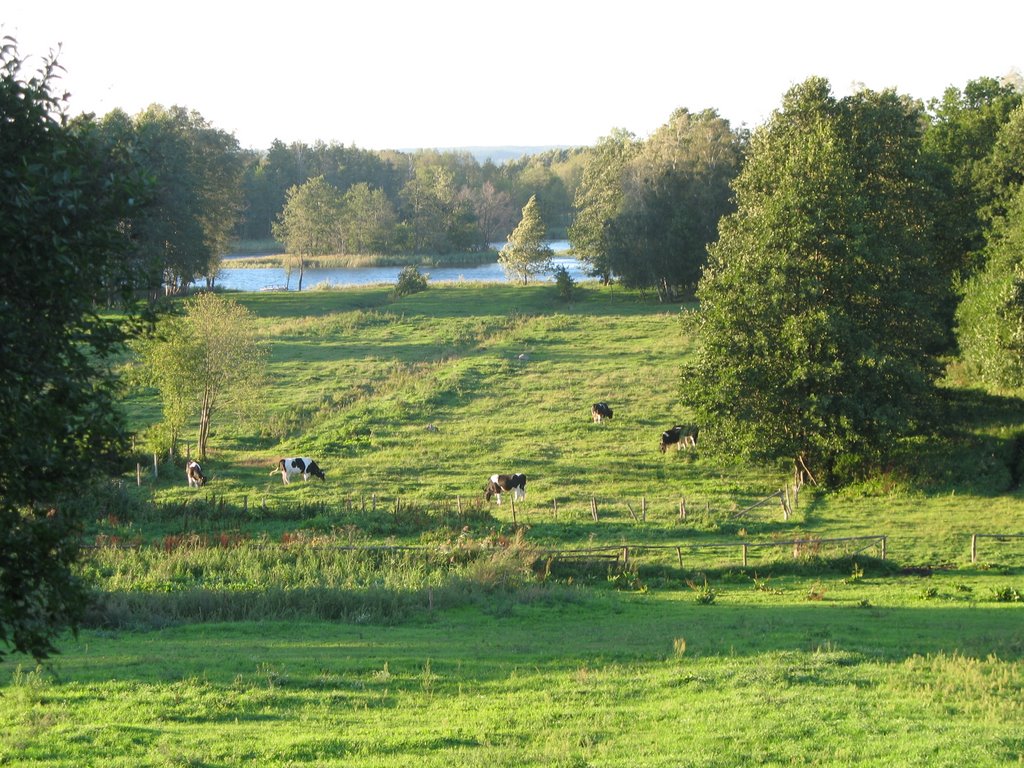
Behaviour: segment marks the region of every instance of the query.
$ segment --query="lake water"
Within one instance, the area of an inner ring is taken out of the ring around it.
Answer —
[[[334,286],[385,284],[396,284],[401,267],[378,267],[306,269],[303,278],[303,290],[310,290],[324,283]],[[258,291],[285,287],[287,274],[283,268],[240,268],[222,267],[217,282],[218,286],[225,289],[244,291]],[[488,263],[477,266],[437,267],[420,267],[420,272],[428,275],[431,282],[451,282],[466,281],[489,282],[509,282],[499,263]],[[588,280],[581,261],[563,254],[568,248],[568,241],[556,241],[549,244],[556,253],[563,253],[553,259],[554,267],[564,266],[574,281]],[[290,285],[290,290],[296,290],[298,283],[298,271],[293,269]],[[552,281],[554,276],[550,273],[537,278],[540,281]]]

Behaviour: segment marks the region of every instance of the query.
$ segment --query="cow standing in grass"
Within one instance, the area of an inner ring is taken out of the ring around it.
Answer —
[[[677,450],[684,448],[695,448],[698,434],[698,427],[694,425],[676,425],[662,433],[659,448],[663,454],[670,445],[675,445]]]
[[[198,488],[203,486],[206,482],[206,478],[199,463],[194,460],[189,460],[186,465],[185,472],[189,487],[194,487]]]
[[[591,413],[593,423],[600,423],[604,419],[611,419],[613,415],[613,411],[606,402],[593,403]]]
[[[315,461],[307,457],[299,457],[295,458],[281,458],[270,474],[281,473],[283,484],[289,484],[293,476],[301,475],[306,482],[311,476],[316,477],[323,481],[325,480],[325,474],[318,466]]]
[[[496,474],[491,476],[484,488],[486,501],[490,500],[492,496],[496,497],[497,503],[501,505],[501,493],[513,493],[513,501],[525,499],[525,492],[526,478],[525,474]]]

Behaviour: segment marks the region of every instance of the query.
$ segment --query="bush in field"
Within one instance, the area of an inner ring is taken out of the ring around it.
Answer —
[[[395,297],[400,297],[426,290],[428,286],[429,275],[421,274],[415,265],[410,265],[405,267],[400,271],[394,291]]]
[[[560,265],[556,269],[554,273],[555,280],[559,296],[563,301],[568,301],[572,300],[575,283],[568,271],[564,265]]]

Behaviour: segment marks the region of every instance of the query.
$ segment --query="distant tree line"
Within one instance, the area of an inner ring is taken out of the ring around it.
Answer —
[[[517,222],[521,208],[536,194],[543,218],[553,236],[563,236],[571,217],[572,202],[582,163],[582,149],[553,150],[497,165],[488,160],[480,164],[469,152],[424,150],[409,153],[368,150],[337,144],[317,143],[313,145],[275,141],[266,152],[247,152],[243,188],[244,208],[236,233],[241,239],[258,240],[273,237],[273,225],[284,207],[290,191],[317,177],[343,196],[340,249],[342,253],[408,253],[443,254],[478,251],[506,238]]]

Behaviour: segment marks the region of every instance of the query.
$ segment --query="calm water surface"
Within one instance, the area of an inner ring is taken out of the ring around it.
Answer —
[[[395,284],[401,267],[387,267],[305,269],[302,290],[310,290],[324,283],[333,286],[384,284]],[[217,283],[221,288],[243,291],[258,291],[285,287],[287,278],[284,268],[234,268],[226,267],[221,269]],[[499,264],[488,263],[476,266],[442,267],[420,267],[420,272],[428,275],[431,282],[452,281],[509,282]],[[553,259],[554,267],[564,266],[575,281],[588,279],[580,262],[574,258],[562,255]],[[567,241],[557,241],[549,244],[557,252],[568,250]],[[292,291],[298,289],[298,271],[293,270],[289,287]],[[551,281],[554,277],[550,273],[540,277],[540,281]]]

